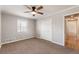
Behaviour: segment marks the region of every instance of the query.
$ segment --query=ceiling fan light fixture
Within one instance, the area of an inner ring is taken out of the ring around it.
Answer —
[[[29,12],[27,11],[23,13],[30,13],[34,16],[37,14],[43,15],[43,12],[40,11],[39,13],[39,10],[43,9],[43,6],[37,6],[39,7],[35,6],[30,6],[32,7],[26,6],[30,11]]]
[[[33,11],[34,12],[30,12],[33,14],[37,14],[37,13]]]

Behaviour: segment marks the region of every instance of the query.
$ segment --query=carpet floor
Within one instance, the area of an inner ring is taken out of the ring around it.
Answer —
[[[79,51],[76,51],[72,49],[66,48],[62,46],[55,44],[46,40],[40,39],[26,39],[28,40],[24,40],[15,42],[2,45],[2,47],[0,49],[0,54],[75,54],[79,53]]]

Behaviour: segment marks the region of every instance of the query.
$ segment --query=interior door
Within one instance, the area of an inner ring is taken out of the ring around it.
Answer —
[[[75,45],[77,37],[77,21],[73,20],[66,20],[66,29],[65,27],[66,31],[66,35],[65,46],[69,48],[75,48]]]

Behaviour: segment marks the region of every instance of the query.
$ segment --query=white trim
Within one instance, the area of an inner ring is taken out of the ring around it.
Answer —
[[[2,45],[0,45],[0,49],[3,44],[6,44],[11,43],[23,40],[28,40],[26,39],[20,39],[18,40],[10,41],[2,43],[1,42]],[[48,41],[49,41],[56,44],[63,46],[65,45],[63,44],[58,42],[47,40]],[[40,39],[41,39],[43,38],[37,37]],[[46,40],[46,39],[42,39],[44,40]],[[30,39],[31,39],[31,38],[27,38]],[[33,38],[35,37],[31,37]]]
[[[60,43],[55,41],[51,41],[51,42],[59,45],[64,46],[64,43]]]
[[[7,41],[0,44],[3,44],[1,45],[11,43],[23,40],[27,40],[28,39],[35,38],[33,37],[25,39],[19,39],[11,41]]]
[[[55,41],[44,39],[42,40],[46,40],[59,45],[64,46],[64,43],[60,43]],[[38,37],[36,38],[43,39],[39,37]]]

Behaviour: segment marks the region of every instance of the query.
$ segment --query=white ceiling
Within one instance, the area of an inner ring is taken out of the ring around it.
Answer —
[[[8,13],[15,15],[24,17],[29,18],[33,18],[34,19],[39,18],[46,17],[53,14],[57,12],[59,12],[68,8],[70,8],[74,6],[75,5],[43,5],[44,8],[41,10],[40,11],[44,13],[44,15],[40,15],[32,16],[32,14],[30,13],[24,13],[25,11],[29,11],[29,9],[28,9],[23,5],[3,5],[2,7],[2,11]]]

